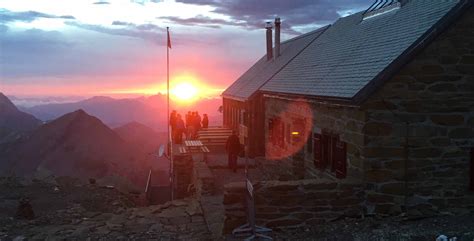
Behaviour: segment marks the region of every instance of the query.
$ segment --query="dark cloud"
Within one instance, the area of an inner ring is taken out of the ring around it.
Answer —
[[[0,23],[5,23],[17,21],[27,22],[31,22],[39,18],[60,19],[75,19],[74,16],[68,15],[59,16],[55,15],[47,14],[39,12],[34,11],[18,12],[13,12],[6,9],[0,9]]]
[[[130,0],[130,2],[136,3],[142,5],[143,5],[148,2],[159,3],[157,2],[161,2],[164,0]]]
[[[97,1],[99,2],[95,2],[92,4],[99,5],[107,5],[111,3],[104,1]]]
[[[283,21],[282,29],[288,31],[294,30],[294,27],[308,25],[322,25],[330,23],[340,17],[340,12],[361,10],[369,6],[374,0],[281,0],[238,0],[234,1],[222,0],[178,0],[176,1],[189,4],[208,5],[215,8],[214,12],[223,14],[231,17],[231,19],[239,23],[244,22],[246,27],[255,28],[263,28],[264,22],[272,19],[277,16],[281,17]]]
[[[127,26],[131,25],[131,23],[120,21],[114,21],[113,20],[112,25],[119,26]]]
[[[64,19],[66,19],[70,20],[77,19],[73,16],[69,15],[61,15],[63,16],[59,16],[59,18]]]
[[[198,15],[198,16],[190,18],[182,18],[171,16],[163,17],[159,17],[159,19],[163,19],[178,24],[190,26],[200,26],[214,28],[219,28],[224,25],[231,26],[239,26],[246,27],[248,23],[244,22],[229,21],[221,19],[215,19],[208,17],[200,15]]]
[[[72,21],[66,21],[65,24],[79,28],[97,32],[114,35],[125,36],[139,38],[157,43],[163,44],[163,43],[156,41],[161,39],[165,32],[165,29],[156,25],[152,24],[142,24],[138,25],[136,24],[118,21],[114,21],[111,25],[120,26],[127,26],[123,28],[111,28],[99,25],[86,24]]]

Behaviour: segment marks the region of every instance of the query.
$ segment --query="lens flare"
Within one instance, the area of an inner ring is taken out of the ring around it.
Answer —
[[[285,109],[277,115],[269,116],[273,121],[269,131],[271,138],[266,144],[266,155],[269,160],[279,160],[284,159],[293,155],[297,152],[303,149],[308,138],[312,138],[311,135],[313,127],[313,113],[311,107],[306,101],[296,100],[287,105]]]

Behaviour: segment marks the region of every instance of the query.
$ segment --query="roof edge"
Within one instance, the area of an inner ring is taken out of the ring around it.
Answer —
[[[325,104],[329,104],[342,106],[355,107],[359,107],[359,105],[355,103],[352,102],[350,98],[336,97],[326,96],[322,96],[306,95],[286,93],[267,91],[260,91],[261,95],[262,93],[264,97],[283,99],[296,101],[297,100],[304,100],[310,102]]]

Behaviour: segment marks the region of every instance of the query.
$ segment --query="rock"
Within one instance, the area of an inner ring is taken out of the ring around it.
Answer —
[[[302,221],[297,219],[291,218],[287,218],[283,219],[279,219],[270,221],[265,225],[271,228],[278,227],[293,226],[298,225],[302,223]]]
[[[441,125],[452,126],[460,125],[464,123],[464,117],[461,115],[434,115],[430,117],[433,123]]]
[[[29,200],[28,198],[22,198],[19,202],[19,203],[16,214],[17,217],[26,219],[30,219],[30,220],[35,218],[35,215]]]

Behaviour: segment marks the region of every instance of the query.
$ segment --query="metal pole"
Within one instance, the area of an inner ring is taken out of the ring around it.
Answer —
[[[171,196],[171,200],[175,199],[174,198],[174,184],[173,155],[173,151],[171,138],[170,127],[170,99],[169,94],[170,96],[169,87],[169,43],[170,39],[169,34],[169,27],[167,27],[167,42],[166,46],[167,52],[167,124],[168,138],[168,142],[170,166],[169,170],[170,180],[170,185],[171,191],[170,189]]]

